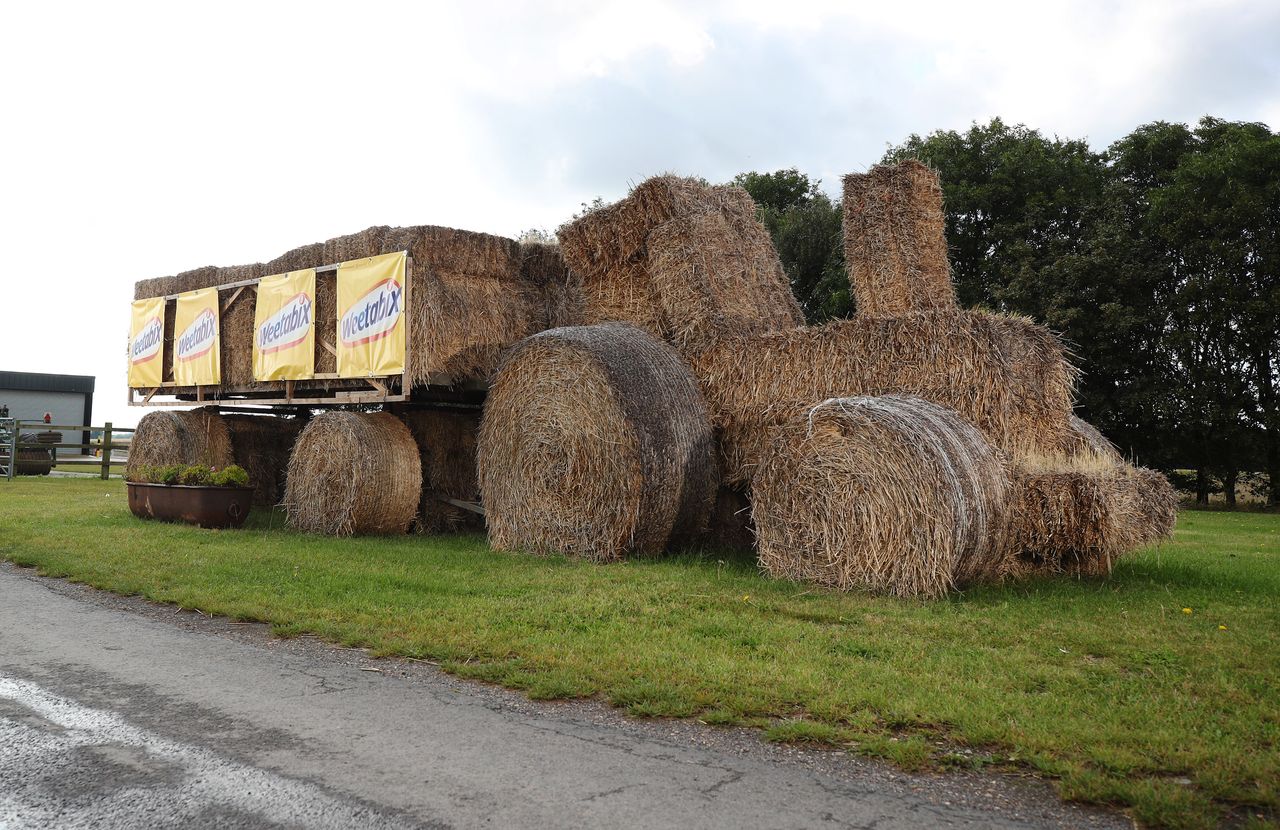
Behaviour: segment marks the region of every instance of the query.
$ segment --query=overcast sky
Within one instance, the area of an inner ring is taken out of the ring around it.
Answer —
[[[648,175],[670,170],[722,181],[741,171],[798,167],[833,189],[841,173],[865,169],[913,132],[961,128],[995,116],[1101,147],[1153,119],[1192,122],[1203,114],[1280,125],[1280,2],[971,3],[847,2],[603,3],[258,3],[7,3],[0,38],[0,229],[5,264],[0,312],[0,369],[97,375],[94,422],[134,423],[146,410],[125,407],[125,346],[133,281],[202,266],[264,261],[296,246],[380,224],[441,224],[513,236],[532,226],[552,230],[596,195],[612,201]]]

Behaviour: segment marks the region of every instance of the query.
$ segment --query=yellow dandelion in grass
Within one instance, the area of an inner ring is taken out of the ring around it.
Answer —
[[[748,594],[742,597],[742,601],[746,602],[750,600],[750,595]]]
[[[1193,609],[1189,607],[1184,607],[1182,610],[1183,613],[1189,615],[1193,613]]]
[[[1224,624],[1220,624],[1217,629],[1224,631],[1228,630],[1228,627]]]

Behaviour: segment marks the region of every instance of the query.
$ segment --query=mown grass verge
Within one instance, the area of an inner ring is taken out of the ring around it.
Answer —
[[[1033,770],[1055,780],[1063,798],[1127,807],[1144,825],[1203,828],[1224,821],[1274,822],[1280,794],[1280,515],[1183,512],[1174,541],[1123,561],[1109,581],[1050,580],[978,589],[938,602],[915,602],[829,592],[760,577],[751,561],[705,553],[604,567],[558,559],[494,553],[480,536],[337,540],[292,534],[275,514],[258,513],[243,531],[212,531],[135,520],[126,510],[123,484],[83,478],[0,482],[0,557],[105,589],[240,619],[270,622],[279,635],[311,634],[376,653],[430,659],[454,674],[519,688],[536,698],[600,697],[641,717],[669,716],[763,727],[768,738],[850,748],[913,768],[990,765]]]

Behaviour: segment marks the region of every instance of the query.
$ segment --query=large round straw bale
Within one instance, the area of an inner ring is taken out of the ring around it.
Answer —
[[[900,596],[937,596],[964,583],[1002,577],[1008,567],[1003,543],[1009,483],[1004,459],[973,426],[952,411],[911,396],[828,399],[780,428],[751,485],[760,563],[771,576],[809,581],[843,590],[864,588]]]
[[[126,473],[130,477],[146,466],[166,466],[178,464],[200,464],[220,468],[235,462],[227,423],[216,411],[205,409],[188,410],[163,410],[150,412],[140,420],[131,441]]]
[[[421,492],[422,472],[418,449],[408,428],[395,416],[385,412],[367,413],[332,411],[314,417],[297,438],[289,463],[284,503],[290,525],[305,532],[344,536],[356,534],[403,534],[414,520]]]
[[[692,539],[706,524],[716,487],[713,438],[705,406],[692,374],[670,347],[633,325],[610,323],[550,330],[525,339],[504,358],[485,405],[478,446],[478,469],[491,544],[498,549],[564,553],[602,562],[653,554]]]

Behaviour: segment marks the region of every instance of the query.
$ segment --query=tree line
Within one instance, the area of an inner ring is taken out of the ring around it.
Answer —
[[[1144,124],[1098,153],[1083,140],[1052,137],[996,119],[963,132],[941,131],[911,137],[886,152],[883,163],[914,156],[937,168],[942,180],[952,272],[961,304],[1031,317],[1064,335],[1084,373],[1078,393],[1078,411],[1139,463],[1167,470],[1193,469],[1198,501],[1205,502],[1216,477],[1231,504],[1242,472],[1263,472],[1269,476],[1269,504],[1280,504],[1280,136],[1264,125],[1204,117],[1196,126],[1162,122]],[[754,196],[807,317],[814,324],[856,311],[844,269],[839,201],[829,198],[817,181],[794,169],[769,173],[745,172],[734,179]]]

